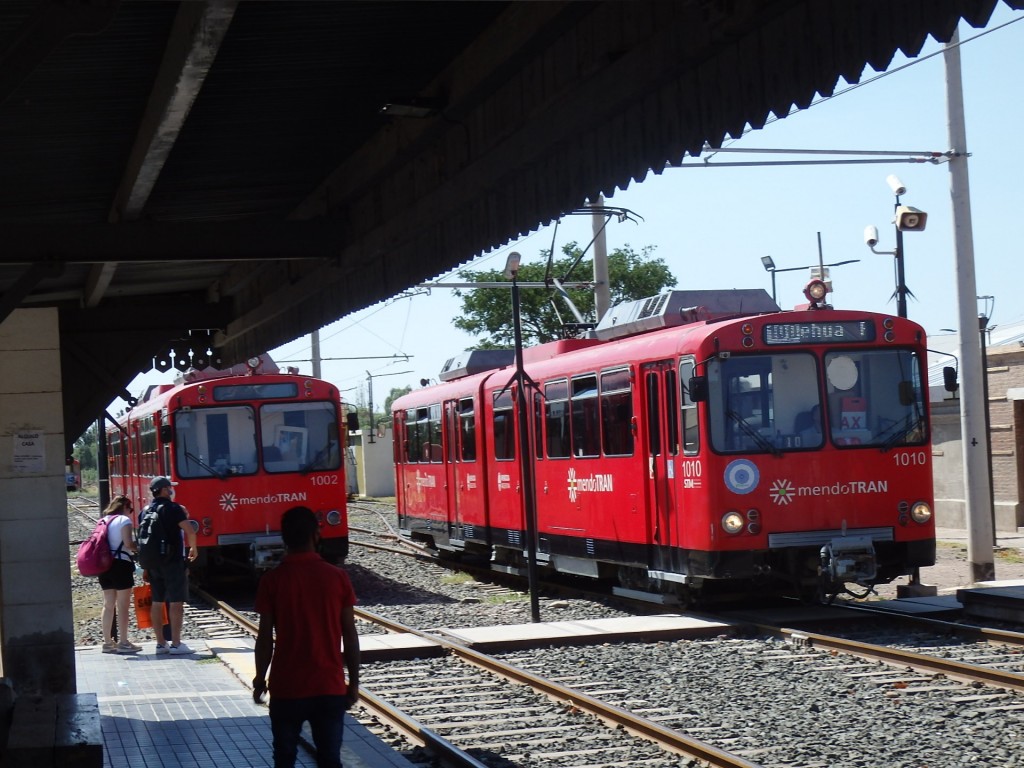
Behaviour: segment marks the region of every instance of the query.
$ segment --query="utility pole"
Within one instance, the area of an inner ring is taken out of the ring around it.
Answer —
[[[610,290],[606,230],[607,218],[596,209],[592,216],[592,225],[594,236],[594,260],[593,264],[595,303],[595,320],[599,323],[610,307]],[[598,209],[603,209],[605,200],[603,194],[599,194],[596,202],[589,205]]]
[[[312,331],[311,339],[312,373],[314,378],[321,379],[321,361],[320,344],[319,329]]]
[[[962,380],[960,407],[966,519],[968,527],[968,555],[971,582],[992,580],[995,576],[993,546],[995,528],[990,515],[992,492],[987,471],[988,435],[985,431],[985,403],[988,395],[984,390],[980,339],[975,330],[978,324],[976,279],[973,249],[973,237],[969,190],[968,159],[958,31],[954,31],[950,41],[944,47],[949,145],[951,152],[949,159],[950,186],[953,220],[958,303],[959,355]]]

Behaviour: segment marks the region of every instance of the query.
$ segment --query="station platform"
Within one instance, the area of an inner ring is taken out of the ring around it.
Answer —
[[[103,768],[212,768],[216,766],[273,766],[272,739],[267,706],[254,703],[248,683],[254,675],[253,641],[245,638],[186,641],[195,653],[181,656],[155,655],[155,641],[144,642],[142,652],[132,655],[103,654],[99,646],[76,647],[77,692],[97,694],[104,742]],[[344,768],[409,768],[413,765],[347,714],[342,757]],[[300,747],[296,766],[316,768],[315,756]]]

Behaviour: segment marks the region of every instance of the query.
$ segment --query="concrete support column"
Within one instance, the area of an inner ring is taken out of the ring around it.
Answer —
[[[65,445],[63,426],[58,317],[57,309],[18,309],[0,324],[0,657],[3,675],[11,680],[18,693],[76,693],[66,498],[64,474]],[[97,588],[96,600],[103,599]]]

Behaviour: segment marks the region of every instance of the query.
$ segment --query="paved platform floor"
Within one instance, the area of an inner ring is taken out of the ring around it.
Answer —
[[[77,685],[79,693],[97,693],[104,739],[104,768],[237,768],[273,766],[269,718],[266,706],[253,703],[250,689],[241,680],[252,680],[252,640],[241,639],[187,641],[195,653],[185,656],[155,655],[155,642],[143,643],[143,651],[134,655],[103,654],[98,646],[76,647]],[[351,717],[347,715],[342,761],[345,768],[409,768],[411,764],[380,741]],[[296,765],[305,768],[316,768],[315,756],[300,748]]]

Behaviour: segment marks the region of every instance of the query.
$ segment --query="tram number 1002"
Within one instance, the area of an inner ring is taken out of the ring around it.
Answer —
[[[310,478],[313,485],[318,486],[336,485],[339,484],[339,477],[335,474],[330,475],[315,475]]]

